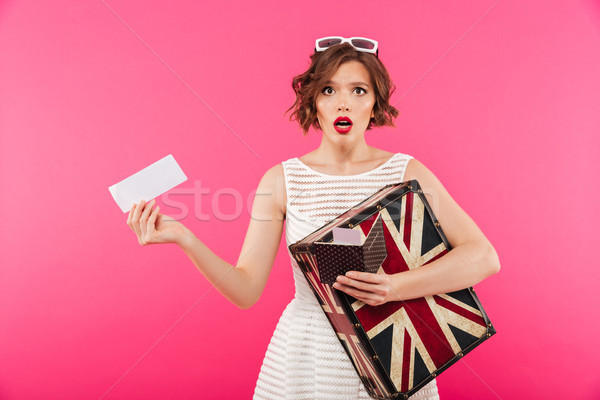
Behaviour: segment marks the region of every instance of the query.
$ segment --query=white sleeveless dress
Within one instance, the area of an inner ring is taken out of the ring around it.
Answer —
[[[340,399],[347,400],[356,399],[365,400],[370,399],[351,362],[294,259],[290,255],[295,283],[295,296],[285,309],[278,323],[267,350],[259,375],[253,399],[258,400],[283,400],[302,399],[311,400]],[[406,167],[412,156],[397,153],[381,166],[362,174],[346,176],[327,175],[311,169],[296,158],[283,162],[287,197],[286,230],[286,242],[288,246],[310,234],[332,219],[371,195],[385,185],[402,181]],[[439,399],[435,379],[413,396],[410,400]]]

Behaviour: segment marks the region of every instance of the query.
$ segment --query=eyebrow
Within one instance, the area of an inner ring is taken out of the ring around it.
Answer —
[[[352,82],[348,85],[353,86],[362,85],[368,87],[370,86],[366,83],[361,81],[356,81],[358,82]],[[328,84],[335,84],[337,83],[333,81],[329,81],[325,83]]]

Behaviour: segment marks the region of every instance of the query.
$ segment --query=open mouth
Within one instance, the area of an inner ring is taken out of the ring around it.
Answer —
[[[342,133],[346,133],[350,131],[352,127],[352,122],[350,118],[346,117],[338,117],[334,122],[334,127],[337,132]]]

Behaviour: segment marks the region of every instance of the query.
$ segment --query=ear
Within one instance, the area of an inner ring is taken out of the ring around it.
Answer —
[[[372,109],[371,113],[370,118],[374,118],[375,116],[374,109]]]

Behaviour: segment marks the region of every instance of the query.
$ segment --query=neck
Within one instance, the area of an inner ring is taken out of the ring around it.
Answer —
[[[369,158],[372,152],[372,148],[368,146],[363,135],[354,142],[341,145],[338,143],[333,143],[324,137],[323,138],[319,147],[315,151],[315,155],[318,155],[321,160],[328,160],[333,164],[349,164]]]

